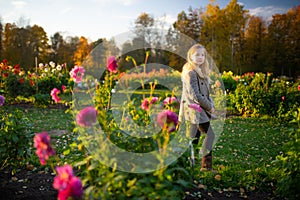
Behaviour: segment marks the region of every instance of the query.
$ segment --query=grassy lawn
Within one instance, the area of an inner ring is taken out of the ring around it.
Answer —
[[[72,152],[69,144],[75,144],[77,139],[77,135],[72,132],[74,127],[74,119],[72,115],[65,109],[45,108],[23,107],[18,107],[18,109],[24,112],[24,116],[28,119],[32,129],[32,133],[37,133],[46,131],[51,135],[52,145],[55,149],[58,156],[61,160],[61,162],[66,162],[71,164],[83,156],[83,152],[79,151],[74,148]],[[28,162],[32,164],[38,168],[49,170],[48,166],[41,166],[37,157],[34,153],[35,149],[33,146],[33,142],[32,140],[31,149],[32,155]],[[9,111],[17,108],[14,106],[5,106]],[[68,156],[65,155],[68,154]]]
[[[243,191],[255,190],[258,189],[271,191],[273,185],[271,175],[271,168],[274,164],[273,162],[276,158],[276,156],[282,153],[282,145],[289,140],[288,131],[289,127],[277,120],[273,119],[231,117],[226,120],[224,127],[224,130],[216,144],[213,151],[214,168],[218,170],[218,177],[214,174],[200,173],[199,170],[195,172],[199,182],[206,186],[213,185],[214,189],[221,191],[229,191],[233,188]]]
[[[263,165],[270,165],[270,162],[275,159],[275,156],[279,154],[282,146],[288,139],[287,132],[289,128],[277,120],[271,119],[247,118],[235,117],[227,119],[224,127],[224,131],[217,143],[215,147],[216,163],[221,164],[235,168],[241,168],[247,170],[254,169]]]

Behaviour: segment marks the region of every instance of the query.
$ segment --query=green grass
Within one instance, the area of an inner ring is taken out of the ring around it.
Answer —
[[[32,123],[33,127],[33,132],[37,133],[38,132],[56,130],[66,130],[70,132],[72,131],[74,125],[72,124],[73,120],[73,118],[70,113],[66,113],[66,110],[62,109],[43,108],[27,107],[17,107],[13,105],[11,106],[6,106],[6,109],[10,110],[17,109],[21,110],[24,112],[24,116]]]
[[[234,118],[228,118],[225,124],[223,133],[215,146],[216,163],[238,168],[242,168],[246,170],[251,169],[264,165],[270,164],[270,161],[274,160],[276,156],[280,153],[282,145],[289,139],[287,132],[289,128],[275,119],[246,118],[236,117]]]
[[[45,131],[49,133],[51,140],[52,145],[55,150],[57,155],[61,160],[61,162],[66,162],[70,164],[83,157],[83,152],[78,150],[78,148],[73,144],[77,143],[77,134],[73,133],[74,125],[74,118],[68,111],[64,109],[42,108],[28,107],[24,107],[6,106],[6,109],[10,110],[17,109],[23,111],[24,115],[29,121],[32,126],[33,135]],[[48,168],[40,165],[37,156],[33,153],[30,159],[28,160],[29,164],[34,164],[38,168]],[[31,152],[34,152],[33,141],[30,145]],[[70,148],[70,144],[72,144],[77,148]]]
[[[223,132],[214,147],[213,152],[213,167],[218,172],[210,173],[204,173],[199,171],[200,159],[198,162],[198,166],[193,171],[198,182],[212,189],[227,191],[235,187],[236,191],[243,190],[247,191],[257,189],[268,191],[273,190],[274,181],[274,176],[272,170],[277,155],[281,154],[283,144],[289,141],[288,131],[289,127],[279,121],[279,120],[271,118],[253,118],[231,117],[226,119]]]

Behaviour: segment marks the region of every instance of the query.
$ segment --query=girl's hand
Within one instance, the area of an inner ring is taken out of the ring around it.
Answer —
[[[211,110],[209,110],[210,113],[214,113],[215,111],[214,107],[213,106]]]

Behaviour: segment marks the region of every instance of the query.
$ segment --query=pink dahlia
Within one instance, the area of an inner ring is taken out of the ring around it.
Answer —
[[[61,91],[56,88],[54,88],[50,91],[52,92],[50,93],[53,100],[57,103],[61,102],[60,101],[60,97],[59,99],[58,95],[60,92]]]
[[[149,110],[149,106],[150,104],[148,98],[144,98],[146,99],[143,99],[141,106],[142,109],[145,110]]]
[[[3,106],[5,102],[5,100],[4,96],[0,95],[0,106]]]
[[[189,105],[189,107],[197,111],[197,112],[201,112],[202,110],[202,109],[199,104],[198,104],[193,103]]]
[[[83,127],[87,127],[91,126],[95,123],[97,122],[97,117],[98,113],[96,109],[94,107],[90,106],[83,109],[77,114],[76,119],[77,124]]]
[[[79,83],[81,82],[85,72],[85,69],[81,66],[74,66],[74,67],[70,72],[70,74],[69,72],[71,78],[72,78],[75,83]]]
[[[113,72],[113,73],[117,72],[118,64],[117,66],[117,61],[115,57],[116,56],[110,56],[107,61],[107,67],[108,71]]]
[[[157,117],[157,123],[162,127],[167,129],[169,131],[167,132],[172,132],[176,130],[176,127],[178,123],[178,116],[175,112],[168,110],[164,110],[158,114]]]
[[[70,165],[66,165],[61,167],[56,167],[57,175],[54,179],[53,186],[53,187],[58,190],[58,199],[61,200],[66,200],[70,197],[75,197],[80,198],[83,193],[83,189],[81,180],[78,177],[74,176],[72,168]]]
[[[150,101],[149,102],[149,98],[147,98],[143,99],[141,106],[142,109],[145,110],[149,110],[149,106],[153,104],[157,103],[158,99],[158,97],[152,97]]]
[[[64,85],[62,85],[62,91],[65,91],[66,90],[66,86]]]
[[[151,102],[150,100],[150,104],[154,104],[158,101],[158,97],[152,97]]]
[[[174,108],[179,108],[180,104],[177,98],[175,97],[166,97],[163,102],[164,107],[166,105],[170,105],[176,107]]]
[[[34,137],[34,147],[38,149],[35,152],[36,154],[39,158],[41,164],[44,165],[46,164],[46,160],[48,160],[50,155],[55,155],[55,152],[53,148],[51,147],[50,142],[50,137],[47,132],[43,132],[41,133],[37,133]]]

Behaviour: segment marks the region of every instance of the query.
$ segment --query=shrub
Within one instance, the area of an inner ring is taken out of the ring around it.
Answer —
[[[36,93],[36,88],[32,85],[30,84],[30,80],[21,76],[17,75],[14,74],[10,72],[8,76],[4,80],[3,87],[4,85],[4,90],[6,94],[7,98],[14,98],[18,96],[29,97]]]
[[[285,92],[281,92],[282,94],[282,100],[279,105],[278,112],[277,110],[278,116],[279,118],[288,121],[290,121],[294,119],[294,113],[297,112],[300,105],[300,94],[299,87],[300,83],[299,81],[292,84],[284,84],[283,87],[285,88],[281,89]]]
[[[40,107],[47,107],[47,104],[48,106],[51,99],[50,95],[48,94],[38,94],[40,93],[33,95],[33,100],[32,100],[35,106]]]
[[[14,103],[17,99],[28,102],[32,102],[39,106],[43,106],[52,101],[45,101],[47,97],[43,94],[50,94],[50,91],[54,88],[61,88],[62,85],[67,86],[72,84],[72,81],[69,82],[69,75],[66,69],[66,65],[58,65],[56,66],[54,62],[50,62],[49,65],[47,63],[45,66],[40,64],[38,70],[34,72],[27,71],[27,72],[18,65],[13,66],[9,66],[7,61],[2,61],[4,62],[0,62],[0,88],[1,93],[5,94],[7,101]],[[42,95],[35,95],[40,94]]]
[[[288,120],[291,119],[291,112],[295,111],[295,110],[300,103],[300,91],[298,91],[298,87],[299,83],[291,84],[287,82],[282,80],[276,81],[272,81],[272,75],[270,74],[256,73],[252,81],[248,84],[247,82],[239,83],[231,99],[235,107],[240,114],[254,116],[260,116],[267,115],[284,119],[284,118]]]
[[[234,78],[233,74],[230,70],[229,72],[224,72],[222,75],[222,79],[224,84],[225,90],[229,93],[234,92],[237,86],[237,82]]]
[[[30,144],[32,133],[31,129],[32,125],[30,124],[28,119],[25,117],[23,112],[19,110],[14,110],[9,113],[4,110],[6,108],[2,107],[0,109],[1,116],[0,121],[0,158],[3,162],[0,167],[3,168],[10,166],[13,168],[13,172],[18,167],[23,165],[25,160],[30,156]]]
[[[284,144],[283,149],[284,153],[276,157],[274,172],[277,173],[277,188],[275,192],[280,195],[284,197],[288,197],[290,199],[299,199],[300,195],[299,196],[300,180],[300,139],[299,141],[300,135],[300,107],[298,107],[298,111],[294,111],[294,120],[290,123],[296,123],[297,127],[292,129],[290,133],[290,141]]]

